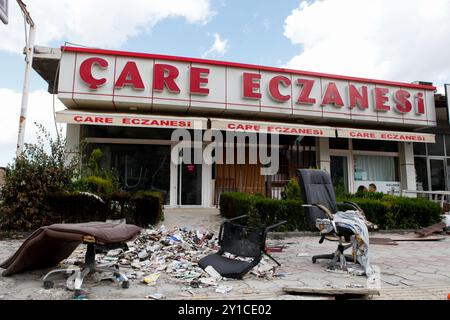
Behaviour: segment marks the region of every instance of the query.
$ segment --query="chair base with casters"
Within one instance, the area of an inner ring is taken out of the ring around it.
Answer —
[[[277,261],[267,252],[265,244],[268,231],[286,223],[286,221],[281,222],[265,228],[256,228],[248,227],[234,223],[233,221],[246,217],[245,215],[226,220],[220,227],[219,236],[219,244],[220,248],[218,252],[206,256],[199,260],[198,265],[203,269],[211,266],[222,276],[228,278],[240,279],[252,269],[259,264],[264,253],[267,256],[279,265],[281,264]],[[226,252],[240,258],[231,258],[224,256]]]
[[[5,277],[28,271],[53,267],[69,257],[76,248],[81,244],[87,245],[84,263],[64,269],[58,269],[50,271],[44,277],[43,282],[45,289],[53,286],[52,277],[57,274],[65,273],[70,275],[66,282],[68,288],[76,291],[75,296],[80,291],[83,281],[87,275],[97,272],[111,272],[114,280],[120,283],[123,288],[127,288],[129,284],[127,277],[117,269],[95,263],[95,252],[106,252],[113,249],[121,248],[126,249],[126,243],[135,239],[140,232],[141,228],[131,224],[120,224],[101,222],[55,224],[39,228],[28,237],[14,254],[0,265],[0,267],[6,269],[1,273]]]
[[[125,289],[129,288],[129,281],[126,275],[118,269],[119,268],[110,264],[96,264],[95,257],[96,251],[106,252],[115,249],[123,249],[124,251],[128,250],[127,244],[105,245],[100,245],[88,240],[83,242],[88,245],[87,246],[84,263],[79,264],[65,268],[57,269],[48,272],[43,278],[43,285],[45,289],[53,288],[54,282],[49,279],[58,274],[70,274],[66,281],[66,285],[67,289],[76,291],[74,293],[80,292],[84,280],[87,276],[95,274],[96,272],[101,273],[112,273],[113,278],[110,278],[120,285],[121,287]]]

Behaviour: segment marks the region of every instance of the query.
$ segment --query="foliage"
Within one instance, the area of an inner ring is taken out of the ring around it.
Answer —
[[[34,229],[46,224],[51,220],[45,199],[48,194],[69,188],[73,179],[77,174],[78,162],[78,158],[72,158],[72,161],[68,162],[64,152],[65,141],[60,138],[53,139],[50,134],[42,125],[36,124],[38,128],[37,143],[33,144],[26,144],[22,156],[18,157],[15,162],[7,166],[5,180],[5,184],[2,189],[3,203],[0,214],[0,229],[12,229],[27,230]]]
[[[301,200],[302,198],[301,190],[299,184],[296,179],[291,179],[285,186],[283,191],[282,191],[281,195],[284,200]]]
[[[440,220],[441,209],[439,205],[426,199],[399,197],[377,193],[373,193],[370,195],[353,195],[349,197],[336,199],[338,202],[349,201],[354,202],[360,206],[364,211],[368,220],[378,225],[380,229],[390,230],[395,229],[414,229],[431,225]],[[254,226],[267,226],[285,220],[289,222],[279,228],[281,230],[287,231],[302,230],[308,230],[305,213],[301,200],[281,200],[273,199],[236,192],[223,193],[220,198],[220,209],[221,215],[227,218],[231,218],[241,215],[248,214],[248,224]],[[345,211],[352,209],[349,205],[344,205],[338,209]]]

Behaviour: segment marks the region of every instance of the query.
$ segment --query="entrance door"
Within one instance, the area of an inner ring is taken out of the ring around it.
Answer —
[[[330,168],[333,185],[336,192],[349,192],[348,177],[348,156],[330,156]]]
[[[445,166],[444,159],[430,159],[430,182],[431,190],[434,191],[441,191],[446,190],[445,179]]]
[[[178,167],[178,205],[183,206],[189,205],[198,206],[202,205],[202,164],[191,164],[181,163]]]

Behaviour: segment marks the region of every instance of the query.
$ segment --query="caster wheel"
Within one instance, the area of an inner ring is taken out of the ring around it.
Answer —
[[[316,259],[314,258],[312,258],[312,263],[316,263]]]
[[[49,280],[45,280],[43,286],[44,284],[44,288],[46,289],[50,289],[54,287],[54,282]]]
[[[129,281],[123,281],[122,284],[122,288],[124,289],[128,289],[130,285]]]

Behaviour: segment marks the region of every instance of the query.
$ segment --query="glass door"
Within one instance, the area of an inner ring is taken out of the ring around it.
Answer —
[[[349,192],[348,177],[348,156],[335,156],[330,156],[330,170],[334,188],[336,193],[345,192]]]
[[[430,169],[430,182],[431,190],[434,191],[442,191],[446,190],[445,171],[444,159],[429,159]]]
[[[178,176],[177,180],[178,194],[178,198],[177,205],[182,206],[198,206],[202,205],[202,164],[191,164],[180,161],[178,167]],[[183,158],[181,155],[181,161]]]

